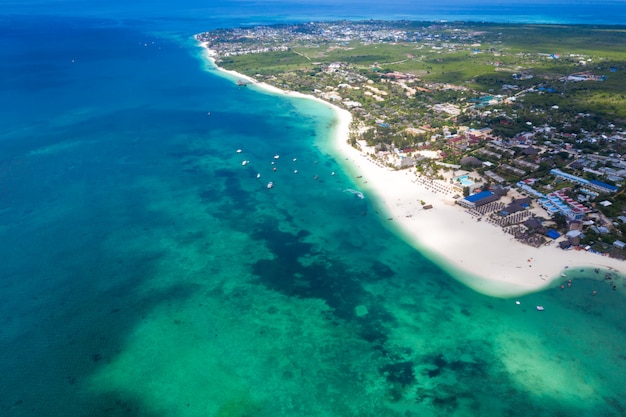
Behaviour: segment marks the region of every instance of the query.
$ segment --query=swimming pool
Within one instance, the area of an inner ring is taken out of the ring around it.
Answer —
[[[470,180],[468,175],[463,175],[458,177],[457,178],[456,176],[455,181],[458,181],[461,185],[466,186],[470,186],[474,184],[474,182]]]

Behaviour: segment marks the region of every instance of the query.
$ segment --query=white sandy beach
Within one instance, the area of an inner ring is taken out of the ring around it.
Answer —
[[[481,293],[502,297],[510,297],[535,291],[553,285],[559,285],[568,280],[567,276],[573,269],[587,267],[623,271],[623,261],[583,251],[563,250],[555,244],[535,248],[519,242],[511,235],[504,232],[501,227],[476,219],[455,203],[451,195],[432,191],[417,181],[415,173],[409,170],[395,171],[377,164],[347,143],[350,115],[346,110],[337,109],[341,122],[335,139],[338,152],[348,157],[351,169],[364,189],[375,196],[385,214],[381,216],[381,221],[386,222],[415,247],[434,261],[458,280]],[[420,201],[434,207],[425,211]]]
[[[555,243],[537,248],[520,243],[497,226],[477,219],[456,204],[450,194],[435,192],[418,181],[413,170],[396,171],[375,163],[348,143],[351,114],[347,111],[313,96],[292,92],[286,92],[233,71],[219,69],[235,78],[251,82],[268,91],[316,100],[335,109],[338,120],[334,133],[334,148],[359,186],[365,191],[366,198],[374,198],[381,214],[381,221],[458,280],[479,292],[498,297],[511,297],[528,293],[566,282],[573,269],[586,267],[623,272],[625,262],[585,251],[561,250]],[[214,63],[214,52],[209,50],[205,42],[200,44],[207,50],[207,57]],[[421,201],[433,206],[428,211],[423,208]]]

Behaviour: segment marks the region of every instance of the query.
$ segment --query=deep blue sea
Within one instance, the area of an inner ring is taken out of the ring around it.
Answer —
[[[363,18],[607,24],[626,24],[625,1],[563,2],[442,1],[427,5],[394,0],[385,2],[207,1],[2,0],[0,12],[0,416],[625,416],[626,310],[620,292],[600,291],[601,297],[588,297],[598,283],[582,273],[567,290],[553,289],[512,300],[483,296],[461,285],[389,230],[371,197],[357,198],[359,189],[327,142],[334,125],[333,112],[319,103],[240,88],[209,66],[191,35],[220,27],[282,22]],[[549,306],[542,315],[533,310],[537,304]]]

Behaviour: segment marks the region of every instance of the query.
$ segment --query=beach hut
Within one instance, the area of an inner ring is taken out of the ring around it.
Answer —
[[[583,233],[579,230],[571,230],[566,233],[567,238],[568,237],[577,237],[581,235]]]
[[[528,219],[523,223],[528,229],[533,230],[537,230],[541,228],[542,228],[542,223],[540,219],[536,217],[532,217]]]
[[[478,167],[482,165],[482,161],[477,158],[473,156],[466,156],[461,159],[460,163],[463,167],[464,166]]]

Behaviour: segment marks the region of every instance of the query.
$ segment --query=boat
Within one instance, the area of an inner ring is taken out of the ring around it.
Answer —
[[[237,83],[238,86],[242,86],[243,87],[248,85],[248,82],[247,82],[243,80],[238,80]]]
[[[274,154],[274,159],[279,159],[280,157],[277,153],[275,156]]]
[[[271,180],[267,185],[268,190],[269,189],[273,188],[274,184]]]
[[[247,160],[243,160],[242,162],[242,166],[244,166],[248,164],[250,162]]]
[[[256,178],[260,178],[261,176],[261,174],[259,173],[257,173]]]
[[[536,309],[539,311],[544,311],[544,307],[539,305],[535,307],[537,308]]]
[[[364,195],[362,192],[352,189],[345,189],[344,192],[350,193],[354,195],[360,199],[364,199]]]

